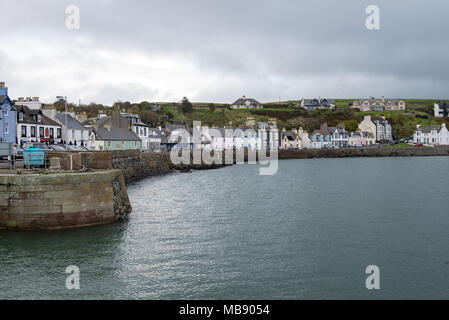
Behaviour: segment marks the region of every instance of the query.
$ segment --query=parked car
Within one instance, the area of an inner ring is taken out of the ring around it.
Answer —
[[[50,149],[49,145],[42,143],[36,143],[32,145],[32,148],[36,148],[44,150],[50,150]]]
[[[49,146],[51,150],[59,151],[63,151],[65,150],[65,146],[63,145],[51,145]]]
[[[17,149],[16,158],[23,158],[23,149],[17,146],[16,151]]]

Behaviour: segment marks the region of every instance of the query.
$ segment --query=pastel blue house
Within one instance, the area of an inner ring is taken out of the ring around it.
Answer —
[[[0,142],[5,142],[16,143],[17,111],[13,103],[8,96],[8,89],[4,82],[0,82]]]

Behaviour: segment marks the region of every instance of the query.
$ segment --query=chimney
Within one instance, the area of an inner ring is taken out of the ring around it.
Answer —
[[[38,102],[39,102],[39,97],[33,97],[33,101]]]
[[[7,96],[8,94],[8,90],[6,86],[5,82],[0,82],[0,96]]]
[[[18,100],[18,102],[24,102],[24,97],[19,97]]]

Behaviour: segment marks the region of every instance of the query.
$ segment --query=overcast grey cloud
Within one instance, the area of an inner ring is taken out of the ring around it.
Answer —
[[[176,101],[187,95],[193,101],[231,102],[243,94],[267,101],[317,96],[335,98],[382,96],[413,98],[448,98],[449,78],[448,44],[447,40],[449,3],[443,0],[400,0],[290,1],[286,0],[228,1],[203,0],[127,1],[110,0],[80,1],[43,0],[39,1],[0,0],[2,18],[0,22],[2,45],[0,49],[0,80],[7,81],[11,96],[40,96],[50,102],[57,95],[66,95],[73,101],[111,103],[116,100],[141,101]],[[371,4],[379,5],[381,17],[381,30],[371,31],[365,27],[365,8]],[[81,12],[80,30],[68,30],[65,26],[66,16],[65,7],[72,4],[77,5]]]

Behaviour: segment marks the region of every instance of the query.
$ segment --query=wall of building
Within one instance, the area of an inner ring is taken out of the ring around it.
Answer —
[[[142,141],[123,141],[119,140],[121,141],[110,141],[110,144],[108,140],[104,142],[104,146],[105,150],[112,150],[110,151],[119,150],[140,150],[142,147]]]
[[[131,209],[122,172],[117,170],[91,172],[19,175],[0,175],[0,229],[27,230],[43,230],[69,228],[109,223],[121,219],[126,218]]]

